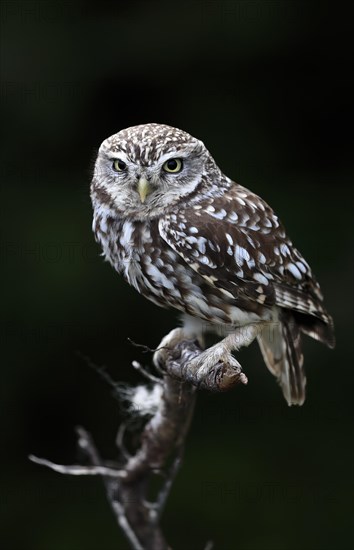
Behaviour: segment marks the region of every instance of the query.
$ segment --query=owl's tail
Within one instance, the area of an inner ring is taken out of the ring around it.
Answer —
[[[278,321],[265,327],[258,336],[258,340],[261,351],[266,364],[271,373],[276,377],[282,389],[285,398],[289,406],[294,405],[302,405],[305,400],[306,377],[303,367],[303,356],[301,348],[301,335],[300,328],[294,317],[290,311],[283,310],[281,316]]]

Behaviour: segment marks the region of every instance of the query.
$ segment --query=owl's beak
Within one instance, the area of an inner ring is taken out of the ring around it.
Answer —
[[[138,192],[142,203],[144,203],[146,199],[146,198],[151,192],[151,186],[147,179],[143,177],[141,177],[138,182]]]

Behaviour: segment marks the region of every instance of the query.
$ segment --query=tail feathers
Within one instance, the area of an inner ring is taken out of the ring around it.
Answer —
[[[267,366],[270,371],[277,379],[282,389],[285,398],[289,406],[294,405],[302,405],[305,400],[306,377],[303,367],[303,357],[301,349],[301,335],[300,328],[291,312],[284,312],[277,322],[267,326],[262,330],[258,336],[258,340],[263,357]]]

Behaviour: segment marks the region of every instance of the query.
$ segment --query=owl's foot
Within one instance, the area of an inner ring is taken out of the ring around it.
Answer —
[[[209,348],[192,360],[189,364],[188,368],[196,374],[197,379],[201,381],[208,377],[212,372],[216,372],[221,369],[225,369],[239,377],[239,381],[243,383],[247,383],[247,377],[242,371],[241,366],[232,354],[232,350],[237,350],[242,347],[246,347],[256,338],[264,323],[257,323],[237,328],[220,342]]]
[[[188,368],[190,371],[195,373],[196,381],[200,382],[204,386],[203,381],[215,372],[216,373],[222,369],[232,373],[239,377],[239,381],[246,384],[247,382],[247,377],[242,371],[242,367],[232,354],[229,348],[223,341],[207,349],[189,363]]]
[[[206,350],[201,352],[201,347],[193,336],[182,328],[178,328],[173,330],[163,338],[153,357],[153,361],[156,368],[165,373],[167,364],[169,373],[186,382],[190,383],[194,386],[214,391],[224,391],[229,389],[239,382],[247,384],[247,378],[242,372],[241,367],[237,361],[232,355],[226,339]]]
[[[192,358],[176,359],[171,358],[171,352],[187,341],[191,342],[191,335],[181,328],[174,329],[166,336],[162,340],[153,357],[154,365],[160,370],[165,370],[167,362],[171,372],[196,386],[219,391],[225,391],[239,382],[247,384],[247,377],[242,371],[241,366],[232,354],[232,351],[248,345],[254,340],[262,328],[264,323],[260,322],[236,328],[220,342],[202,352],[198,351],[198,347],[192,351]]]

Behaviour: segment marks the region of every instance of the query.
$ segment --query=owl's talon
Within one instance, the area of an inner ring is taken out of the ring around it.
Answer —
[[[234,358],[230,351],[226,350],[224,346],[217,345],[210,348],[191,361],[188,366],[189,370],[195,373],[196,380],[199,382],[198,386],[210,388],[211,385],[217,387],[219,391],[224,391],[229,389],[237,383],[247,384],[247,376],[242,372],[242,368],[238,361]],[[214,381],[213,384],[209,384],[211,379]]]
[[[231,352],[227,351],[220,345],[216,345],[209,348],[202,353],[196,358],[192,360],[190,364],[193,368],[198,369],[209,370],[219,364],[229,365],[232,367],[236,367],[240,368],[240,365],[236,359],[232,356]]]

